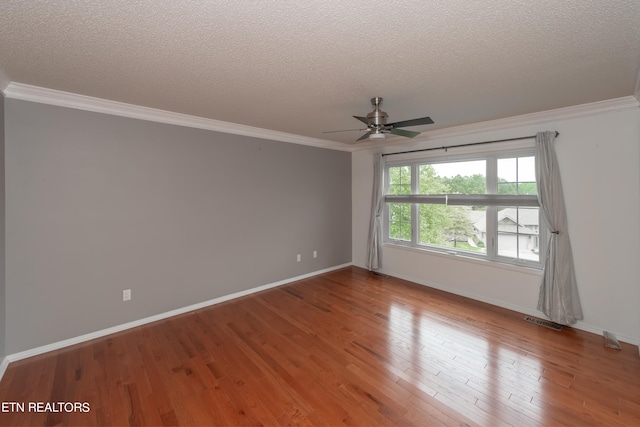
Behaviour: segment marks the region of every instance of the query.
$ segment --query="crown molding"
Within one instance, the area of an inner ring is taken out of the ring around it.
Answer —
[[[29,85],[12,82],[0,70],[0,88],[6,97],[10,98],[131,118],[189,127],[245,136],[259,138],[349,152],[357,151],[378,147],[379,143],[368,143],[353,145],[270,130],[146,107]],[[424,132],[413,142],[425,142],[431,140],[499,130],[505,130],[518,127],[587,116],[609,112],[636,108],[640,108],[640,74],[639,72],[635,95],[624,97],[505,118]],[[384,146],[401,145],[406,141],[398,141]]]
[[[162,110],[98,98],[45,88],[18,83],[10,82],[4,92],[6,97],[21,100],[119,116],[213,131],[258,138],[343,151],[350,151],[348,147],[336,142],[297,135],[249,126]]]
[[[484,132],[506,130],[524,126],[542,124],[550,122],[590,116],[605,113],[640,108],[640,100],[633,96],[627,96],[618,98],[573,106],[505,118],[422,132],[419,137],[414,138],[413,142],[426,142],[436,139],[455,137]],[[357,151],[372,148],[371,144],[359,146],[350,151]],[[398,141],[398,143],[389,145],[402,145],[406,141]]]
[[[636,82],[634,91],[634,95],[637,101],[638,100],[640,103],[640,62],[638,65],[638,72],[636,78]]]
[[[2,69],[0,69],[0,92],[4,95],[6,95],[6,89],[10,84],[11,82]]]
[[[470,133],[476,133],[487,131],[500,130],[555,121],[584,117],[610,112],[631,109],[636,109],[640,107],[640,102],[632,96],[624,97],[584,104],[510,117],[433,131],[425,133],[430,137],[457,136]]]

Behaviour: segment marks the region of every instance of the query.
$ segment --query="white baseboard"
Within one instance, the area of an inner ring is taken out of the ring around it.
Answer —
[[[0,365],[0,381],[9,364],[9,363],[81,343],[136,327],[207,307],[269,289],[277,287],[300,280],[343,268],[353,265],[351,263],[344,264],[298,276],[220,297],[148,317],[112,327],[31,349],[8,355],[4,359]]]
[[[486,303],[503,308],[539,318],[545,318],[544,314],[537,310],[512,304],[502,301],[463,291],[454,288],[425,281],[399,273],[383,269],[379,272],[395,277],[425,286]],[[599,335],[603,335],[604,329],[579,321],[570,327]],[[640,353],[640,342],[633,338],[613,331],[609,331],[614,333],[619,340],[639,347],[639,355]]]

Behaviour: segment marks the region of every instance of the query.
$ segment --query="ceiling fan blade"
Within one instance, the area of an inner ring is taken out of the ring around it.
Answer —
[[[420,134],[420,132],[417,132],[399,129],[393,129],[389,130],[389,133],[410,138],[414,138],[416,136]]]
[[[425,117],[421,118],[403,121],[388,124],[387,126],[392,126],[393,128],[406,127],[422,125],[433,124],[433,120],[429,117]]]
[[[369,123],[369,119],[365,117],[356,116],[352,116],[355,118],[366,124],[367,126],[371,123]]]
[[[365,131],[368,129],[346,129],[348,130],[343,130],[325,131],[321,133],[335,133],[339,132],[356,131]]]
[[[368,132],[366,133],[356,140],[357,141],[355,142],[360,141],[367,139],[371,134],[371,132]]]

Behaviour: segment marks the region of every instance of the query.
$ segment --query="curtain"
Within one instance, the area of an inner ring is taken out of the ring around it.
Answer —
[[[382,237],[382,218],[384,205],[383,190],[384,186],[383,181],[384,159],[381,153],[375,154],[374,162],[373,187],[371,212],[367,251],[368,252],[367,267],[370,271],[377,270],[381,267]]]
[[[545,221],[550,230],[550,236],[547,246],[543,275],[538,304],[538,309],[553,321],[560,324],[570,325],[583,318],[578,292],[567,224],[567,219],[558,164],[554,146],[555,132],[539,132],[536,136],[536,177],[538,185],[538,195],[539,203]]]

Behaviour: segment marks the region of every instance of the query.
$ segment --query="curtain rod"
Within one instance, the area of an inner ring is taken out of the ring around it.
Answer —
[[[436,147],[399,152],[392,153],[382,154],[383,157],[392,155],[405,154],[417,152],[429,151],[438,150],[444,150],[446,151],[450,148],[454,148],[472,146],[503,142],[521,140],[535,138],[536,134],[531,136],[520,137],[497,140],[479,142],[473,143],[461,144],[449,146]],[[559,136],[559,132],[555,131],[555,137]]]

